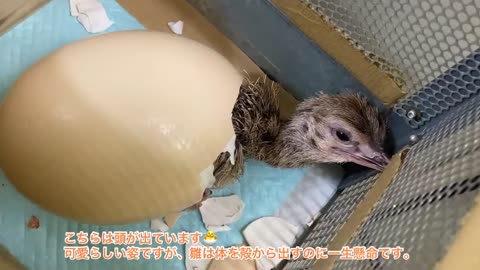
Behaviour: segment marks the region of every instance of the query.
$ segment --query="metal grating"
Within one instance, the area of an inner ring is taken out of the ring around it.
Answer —
[[[433,269],[437,262],[442,258],[456,234],[462,219],[473,205],[480,186],[480,139],[478,135],[480,131],[480,108],[474,104],[479,100],[473,100],[460,108],[457,114],[450,116],[445,125],[440,125],[430,132],[427,137],[412,149],[395,181],[389,188],[348,246],[402,246],[410,255],[409,260],[387,260],[381,259],[373,261],[338,261],[334,269],[341,270],[366,269],[370,270],[381,269]]]
[[[375,181],[377,176],[372,176],[343,190],[339,195],[325,214],[319,217],[319,221],[309,234],[301,246],[302,248],[309,247],[327,247],[331,240],[336,236],[337,232],[343,225],[350,216],[357,205],[362,199]],[[300,269],[305,269],[313,265],[314,261],[308,259],[298,258],[300,259],[289,261],[283,269],[287,270]]]
[[[471,55],[452,68],[446,73],[424,87],[419,91],[405,98],[394,106],[395,112],[406,120],[412,128],[417,128],[421,126],[431,119],[476,94],[480,92],[480,52],[478,50]],[[412,109],[417,110],[421,115],[417,118],[411,119],[407,117],[407,112]]]
[[[380,259],[376,260],[337,260],[334,270],[345,270],[416,269],[421,270],[433,269],[435,264],[442,258],[455,236],[463,217],[472,207],[480,189],[480,109],[478,105],[480,97],[476,97],[453,109],[443,121],[428,131],[420,142],[413,146],[409,152],[399,173],[347,246],[351,247],[358,246],[390,247],[401,246],[410,254],[409,260]],[[347,213],[334,224],[330,223],[328,216],[338,216],[329,212],[320,218],[320,224],[327,224],[336,230],[342,226],[352,210],[338,199],[333,205],[331,211],[343,214],[337,209],[347,207]],[[327,231],[318,242],[305,241],[304,246],[315,246],[327,247],[329,242],[336,235],[336,231]],[[297,262],[287,269],[310,269],[315,260]],[[367,181],[363,181],[347,189],[351,192]],[[315,229],[311,234],[307,239],[314,239]],[[341,195],[348,196],[346,189]]]
[[[430,127],[428,132],[433,135],[425,137],[418,145],[411,150],[411,155],[417,152],[425,151],[427,148],[453,134],[457,131],[466,127],[473,125],[476,120],[480,118],[480,112],[478,109],[479,95],[462,104],[461,106],[455,107],[448,113],[441,123]]]
[[[394,111],[405,119],[411,127],[417,128],[474,93],[478,93],[480,88],[480,55],[477,51],[480,43],[480,1],[476,0],[302,0],[348,40],[352,46],[361,51],[366,57],[395,81],[408,96],[397,104]],[[411,120],[405,116],[410,107],[420,111],[420,117]]]

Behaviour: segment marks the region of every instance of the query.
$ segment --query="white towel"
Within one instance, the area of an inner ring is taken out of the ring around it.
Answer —
[[[202,205],[199,209],[202,217],[203,222],[207,230],[211,230],[215,232],[224,231],[230,230],[229,224],[236,222],[241,216],[243,212],[244,207],[244,203],[239,196],[235,195],[230,195],[232,196],[210,198],[204,201]]]
[[[292,247],[301,231],[301,228],[293,225],[281,218],[277,217],[262,217],[249,224],[242,233],[249,246],[253,248],[257,247],[266,250],[269,248],[273,248],[276,250],[281,247]],[[261,258],[256,260],[257,270],[269,270],[274,267],[276,267],[280,262],[282,260],[276,257],[271,259],[266,256],[262,256]]]
[[[99,0],[70,0],[70,12],[72,16],[77,17],[77,19],[84,27],[88,32],[93,33],[97,33],[102,32],[109,28],[114,23],[109,18],[103,6]]]
[[[335,164],[323,164],[312,167],[305,175],[304,178],[295,189],[287,198],[276,212],[274,215],[282,218],[286,220],[290,223],[296,226],[303,227],[309,226],[314,220],[322,209],[334,195],[344,175],[344,170],[339,166]]]

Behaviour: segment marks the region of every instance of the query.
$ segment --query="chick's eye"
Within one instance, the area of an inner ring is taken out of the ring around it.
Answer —
[[[337,130],[335,133],[335,134],[339,140],[340,140],[344,142],[349,142],[350,140],[350,135],[346,132],[341,130]]]

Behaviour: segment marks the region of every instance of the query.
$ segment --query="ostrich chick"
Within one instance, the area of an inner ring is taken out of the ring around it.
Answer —
[[[214,163],[215,186],[219,187],[228,184],[237,178],[243,173],[244,159],[249,158],[265,162],[274,167],[287,168],[298,168],[320,163],[343,163],[352,162],[362,166],[382,171],[389,160],[383,149],[386,132],[385,116],[367,102],[367,98],[355,93],[347,93],[332,95],[323,94],[309,98],[301,102],[289,119],[281,121],[278,96],[279,86],[276,82],[269,82],[265,76],[263,80],[259,80],[242,85],[232,113],[232,121],[236,137],[235,162],[233,166],[229,161],[229,152],[222,152]]]

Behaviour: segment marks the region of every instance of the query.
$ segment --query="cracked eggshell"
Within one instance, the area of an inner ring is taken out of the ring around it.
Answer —
[[[0,107],[0,166],[13,185],[30,200],[53,213],[82,222],[98,224],[121,224],[142,221],[180,211],[201,200],[203,192],[198,174],[212,163],[234,134],[230,116],[243,78],[240,74],[222,55],[199,43],[176,34],[139,30],[108,33],[74,42],[63,47],[41,59],[22,74],[5,97]]]

